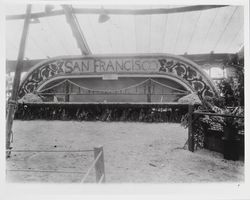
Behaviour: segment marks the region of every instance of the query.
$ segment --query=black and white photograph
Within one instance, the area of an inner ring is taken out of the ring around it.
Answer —
[[[61,1],[5,1],[3,5],[4,14],[4,55],[3,60],[5,71],[4,110],[5,136],[1,142],[4,143],[5,177],[6,184],[41,184],[45,185],[54,184],[94,185],[147,184],[161,185],[190,184],[232,184],[243,187],[246,182],[245,164],[247,159],[245,132],[245,87],[246,83],[245,68],[249,58],[249,32],[249,6],[247,1],[240,1],[179,1],[156,1],[108,3],[104,1]]]

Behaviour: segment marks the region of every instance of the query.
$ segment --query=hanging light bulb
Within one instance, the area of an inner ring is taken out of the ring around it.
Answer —
[[[55,7],[52,5],[45,5],[45,13],[47,13],[47,14],[51,12]]]
[[[98,21],[100,23],[104,23],[110,19],[110,17],[106,14],[100,14]]]
[[[110,19],[109,15],[107,13],[104,9],[103,7],[101,8],[102,12],[99,16],[98,21],[100,23],[104,23]]]
[[[31,18],[30,21],[30,23],[35,24],[40,23],[40,20],[37,18]]]

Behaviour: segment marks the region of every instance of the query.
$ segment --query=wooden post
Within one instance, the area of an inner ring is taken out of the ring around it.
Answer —
[[[15,107],[17,103],[18,93],[20,81],[20,76],[22,71],[23,65],[23,60],[25,51],[25,47],[28,31],[30,18],[31,10],[31,4],[27,5],[26,12],[23,29],[22,33],[21,40],[19,48],[18,57],[15,73],[12,90],[11,96],[8,102],[8,111],[6,121],[6,148],[7,150],[10,149],[11,137],[12,131],[12,127],[15,111]],[[8,157],[10,156],[10,151],[5,155]]]
[[[147,98],[147,102],[151,102],[151,78],[149,78],[148,89]]]
[[[94,156],[95,160],[96,158],[99,154],[100,153],[102,153],[98,160],[97,161],[95,165],[96,179],[97,184],[101,178],[102,178],[102,182],[105,182],[105,176],[104,161],[104,156],[103,147],[101,146],[99,147],[95,147],[94,150]],[[103,179],[102,177],[103,176]]]
[[[193,127],[193,116],[194,106],[192,105],[188,105],[188,150],[192,152],[194,152],[194,139],[192,127]]]
[[[66,92],[65,98],[65,102],[69,102],[70,98],[69,91],[70,87],[69,89],[69,83],[67,80],[65,83],[65,94]]]

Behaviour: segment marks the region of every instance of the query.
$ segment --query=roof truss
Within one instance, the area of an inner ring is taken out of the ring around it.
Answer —
[[[69,24],[74,36],[79,47],[83,55],[90,55],[91,53],[91,52],[84,36],[81,29],[79,24],[75,15],[72,11],[72,6],[66,5],[62,5],[62,6],[64,10],[67,21]]]
[[[169,8],[149,9],[105,9],[105,13],[107,14],[118,15],[147,15],[164,14],[168,14],[186,12],[205,10],[215,8],[228,6],[226,5],[197,5],[193,6],[189,6],[173,8]],[[72,8],[71,12],[74,14],[103,14],[103,10],[98,8],[74,8],[70,7]],[[33,13],[31,14],[31,18],[37,18],[55,16],[64,14],[64,10],[54,10],[56,11],[51,11],[47,13],[45,12],[41,12]],[[18,15],[7,15],[6,18],[8,20],[14,20],[23,19],[25,18],[25,14],[22,14]]]

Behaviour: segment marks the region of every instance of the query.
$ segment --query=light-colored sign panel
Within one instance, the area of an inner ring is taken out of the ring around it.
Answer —
[[[38,88],[45,87],[47,82],[51,81],[54,78],[60,79],[71,78],[93,75],[101,77],[105,80],[117,80],[118,76],[123,74],[128,75],[134,74],[148,76],[152,74],[158,74],[167,78],[171,77],[181,84],[185,87],[193,91],[197,91],[202,97],[208,96],[212,97],[218,95],[215,87],[209,77],[204,73],[200,67],[193,62],[179,56],[167,55],[164,54],[160,55],[153,55],[143,56],[139,55],[109,56],[96,56],[74,57],[67,57],[53,58],[39,64],[30,71],[22,83],[19,92],[19,98],[30,92],[35,92]]]
[[[55,67],[58,67],[62,72],[67,73],[89,73],[87,72],[96,73],[94,72],[101,73],[112,73],[133,72],[155,72],[159,70],[160,66],[159,61],[156,59],[136,59],[130,58],[132,59],[126,58],[128,59],[83,59],[71,60],[73,59],[67,60],[61,60],[51,63],[51,65],[55,65]]]

